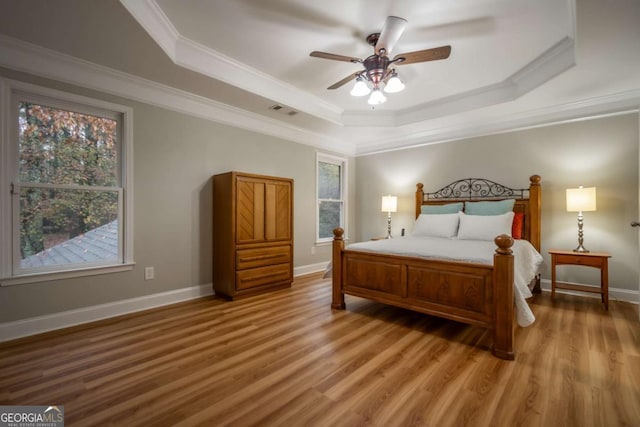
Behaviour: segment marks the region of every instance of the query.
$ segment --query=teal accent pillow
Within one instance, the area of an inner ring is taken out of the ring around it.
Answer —
[[[421,214],[450,214],[457,213],[463,210],[463,202],[456,203],[452,203],[441,205],[421,205]]]
[[[506,199],[499,201],[489,201],[467,202],[465,204],[465,213],[468,215],[482,215],[486,216],[493,215],[502,215],[512,211],[515,203],[515,199]]]

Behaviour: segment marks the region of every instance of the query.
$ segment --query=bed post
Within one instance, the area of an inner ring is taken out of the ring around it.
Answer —
[[[529,211],[530,242],[537,251],[541,253],[541,188],[540,184],[541,178],[539,175],[533,175],[530,177],[529,198]],[[540,274],[537,274],[535,280],[535,284],[532,292],[537,293],[541,293],[540,280]]]
[[[417,187],[415,196],[416,200],[415,207],[415,218],[417,219],[419,216],[421,212],[421,207],[423,203],[424,199],[423,183],[417,183],[416,186]]]
[[[513,329],[514,311],[514,259],[511,248],[514,242],[513,238],[504,234],[495,238],[495,242],[498,247],[495,252],[494,257],[494,272],[493,276],[494,286],[493,298],[494,304],[494,325],[492,353],[497,357],[504,359],[513,360],[515,356],[513,349],[514,333]]]
[[[344,248],[344,241],[343,236],[344,230],[341,228],[337,228],[333,230],[334,236],[332,251],[332,301],[331,308],[345,310],[345,304],[344,295],[342,292],[342,252]]]
[[[533,175],[530,177],[529,198],[529,206],[530,210],[529,214],[530,222],[530,242],[536,249],[539,253],[541,250],[540,246],[541,242],[541,188],[540,184],[541,178],[539,175]]]

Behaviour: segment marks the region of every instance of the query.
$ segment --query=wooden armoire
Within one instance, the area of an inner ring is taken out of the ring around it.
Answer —
[[[233,299],[283,288],[290,287],[293,279],[293,179],[234,172],[229,172],[213,176],[213,287],[216,294],[229,299]]]

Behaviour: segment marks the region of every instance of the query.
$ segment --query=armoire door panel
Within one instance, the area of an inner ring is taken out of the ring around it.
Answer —
[[[254,185],[254,203],[253,207],[254,213],[254,240],[265,240],[265,184],[257,181]]]
[[[287,240],[291,238],[290,232],[291,228],[291,189],[289,185],[277,185],[276,188],[276,215],[275,219],[276,225],[276,238],[282,240]]]
[[[254,237],[254,214],[253,210],[254,200],[254,183],[237,180],[237,186],[236,207],[237,211],[236,218],[236,231],[237,241],[239,242],[252,240]]]
[[[236,234],[238,243],[243,243],[260,240],[264,240],[264,229],[265,225],[264,220],[264,184],[260,182],[249,182],[239,179],[237,182],[237,213]]]
[[[277,238],[276,225],[277,205],[276,190],[277,186],[273,183],[267,183],[265,186],[266,197],[265,198],[265,220],[266,224],[265,231],[265,236],[266,240],[274,240]]]

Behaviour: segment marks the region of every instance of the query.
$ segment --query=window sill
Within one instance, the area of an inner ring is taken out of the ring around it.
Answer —
[[[328,246],[332,244],[334,240],[334,238],[330,238],[332,239],[326,240],[315,241],[315,246],[319,247],[324,246]],[[350,240],[348,237],[344,236],[343,239],[346,242]]]
[[[98,275],[133,270],[135,263],[127,263],[110,266],[91,267],[91,268],[71,270],[67,271],[51,272],[32,274],[28,274],[12,277],[0,278],[0,287],[48,281]]]

